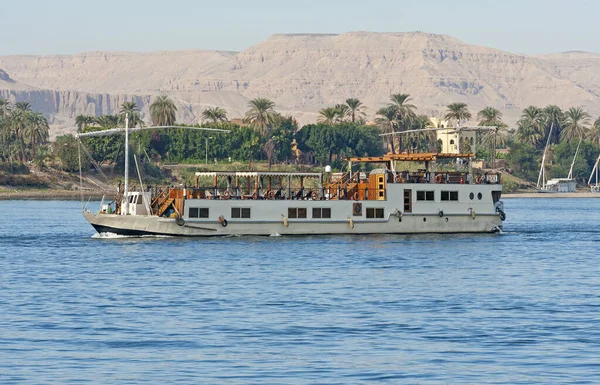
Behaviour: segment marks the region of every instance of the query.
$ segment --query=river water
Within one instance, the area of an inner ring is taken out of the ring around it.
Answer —
[[[506,199],[507,218],[503,235],[348,236],[199,239],[153,238],[98,239],[81,214],[78,201],[0,201],[0,384],[458,384],[600,384],[600,199]]]

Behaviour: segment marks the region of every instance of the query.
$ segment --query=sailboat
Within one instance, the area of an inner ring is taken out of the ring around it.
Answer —
[[[588,183],[589,186],[592,193],[600,193],[599,174],[598,176],[599,172],[600,154],[596,160],[596,161],[589,178]],[[592,180],[595,175],[595,182],[596,183],[592,184]]]
[[[551,126],[546,145],[543,155],[537,185],[537,193],[563,193],[576,192],[576,181],[573,175],[573,169],[582,141],[582,137],[579,142],[573,159],[570,168],[567,178],[553,178],[547,181],[545,169],[546,156],[553,128],[553,123]]]

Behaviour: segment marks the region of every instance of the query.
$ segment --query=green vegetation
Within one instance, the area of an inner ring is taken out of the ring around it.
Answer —
[[[544,108],[529,106],[523,110],[521,118],[517,124],[517,132],[513,135],[508,135],[506,142],[510,150],[507,159],[508,164],[515,174],[532,181],[536,181],[542,156],[546,143],[551,143],[548,153],[552,166],[548,171],[551,177],[567,177],[577,146],[581,140],[581,145],[573,171],[573,176],[581,183],[586,183],[596,158],[600,152],[600,117],[590,126],[590,116],[583,107],[572,107],[565,111],[554,105],[550,105]]]
[[[32,111],[30,103],[26,102],[16,102],[13,108],[7,100],[0,98],[0,159],[4,162],[12,162],[16,160],[25,163],[35,160],[39,153],[45,153],[41,149],[48,141],[49,123],[41,113]]]
[[[423,129],[432,126],[429,116],[419,114],[409,94],[391,94],[389,103],[375,111],[375,125],[367,125],[365,121],[365,107],[359,99],[349,98],[343,102],[319,110],[318,123],[298,127],[296,120],[278,113],[274,102],[263,97],[250,100],[243,121],[238,124],[228,121],[227,110],[216,106],[205,109],[201,117],[204,127],[224,129],[230,133],[193,130],[182,128],[156,129],[131,133],[130,144],[142,168],[151,174],[158,174],[154,164],[174,162],[188,164],[220,163],[230,165],[237,163],[255,167],[254,162],[264,162],[268,168],[289,164],[320,165],[329,164],[338,169],[344,166],[344,158],[351,156],[378,156],[385,153],[441,151],[441,144],[432,130],[380,137],[381,133],[393,133]],[[502,120],[502,114],[497,108],[487,107],[472,115],[465,103],[448,104],[444,118],[459,126],[476,116],[478,125],[495,127],[487,131],[480,131],[474,148],[468,141],[461,142],[461,152],[477,151],[477,158],[488,160],[492,167],[505,166],[516,176],[532,181],[536,181],[542,154],[547,142],[551,144],[548,154],[549,175],[553,177],[566,177],[577,146],[581,140],[579,155],[574,167],[574,176],[584,183],[600,150],[600,117],[594,121],[583,107],[574,107],[564,110],[552,104],[543,108],[531,106],[524,109],[515,129],[510,130]],[[41,170],[48,165],[64,171],[76,171],[79,167],[77,142],[73,135],[58,136],[52,144],[48,144],[48,121],[38,112],[33,111],[29,102],[12,103],[0,97],[0,171],[22,169],[17,164],[30,164]],[[79,115],[75,120],[79,133],[121,127],[127,115],[130,127],[144,126],[139,107],[134,101],[121,104],[118,114],[97,116]],[[82,138],[92,158],[100,164],[120,171],[123,167],[124,145],[120,136]],[[174,125],[177,108],[168,96],[157,96],[149,107],[151,125]],[[89,168],[90,164],[85,154],[82,158],[84,168]]]

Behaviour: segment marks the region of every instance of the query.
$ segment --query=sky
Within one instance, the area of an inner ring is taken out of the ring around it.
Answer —
[[[144,0],[106,0],[102,1],[68,0],[0,0],[0,28],[3,38],[0,44],[0,55],[44,54],[70,54],[98,50],[147,52],[160,50],[209,49],[240,51],[260,42],[273,34],[286,33],[340,33],[354,31],[397,32],[418,31],[450,35],[471,44],[482,45],[515,53],[534,54],[573,51],[587,51],[600,53],[600,43],[598,19],[600,15],[600,0],[343,0],[298,0],[294,1],[280,0]]]

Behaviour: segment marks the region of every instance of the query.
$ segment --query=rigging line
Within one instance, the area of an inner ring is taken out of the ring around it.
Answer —
[[[150,205],[148,201],[149,200],[144,197],[144,194],[145,190],[137,159],[137,155],[134,153],[133,155],[140,184],[142,196],[142,199],[149,214],[150,215],[152,215],[152,213]]]
[[[85,144],[84,146],[81,140],[79,141],[86,154],[89,158],[94,166],[98,171],[102,177],[106,180],[107,183],[111,181],[108,178],[103,172],[100,167],[100,166],[94,159],[85,146]]]

